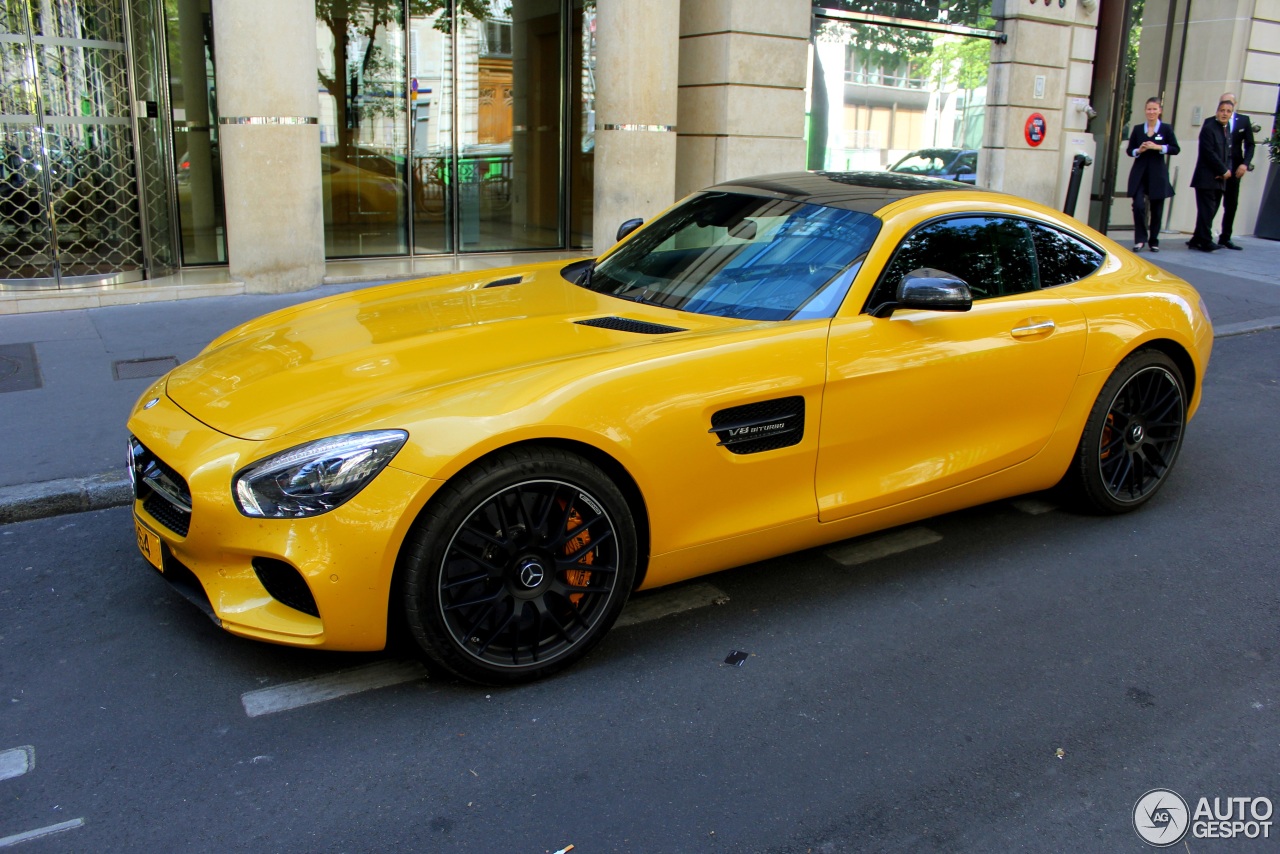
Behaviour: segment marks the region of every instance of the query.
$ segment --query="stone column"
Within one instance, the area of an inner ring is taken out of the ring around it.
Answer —
[[[1046,5],[1024,5],[1012,0],[996,0],[992,15],[1003,20],[1008,43],[992,45],[988,87],[986,123],[978,173],[983,185],[1031,199],[1062,211],[1072,163],[1078,152],[1092,158],[1095,152],[1093,137],[1086,130],[1096,16],[1096,3],[1084,4],[1074,0]],[[1081,221],[1088,221],[1091,172],[1085,173],[1074,216]],[[1033,117],[1038,117],[1034,133],[1028,130]]]
[[[323,205],[321,191],[314,0],[212,0],[218,80],[219,132],[223,175],[230,272],[251,293],[277,293],[303,290],[321,284],[324,272]]]
[[[599,0],[597,8],[596,108],[593,248],[600,255],[614,245],[618,226],[631,217],[651,218],[675,200],[677,84],[680,0]]]
[[[804,137],[805,92],[811,13],[811,0],[685,0],[680,11],[679,95],[676,196],[683,196],[700,188],[729,179],[766,173],[805,169],[806,156]],[[839,96],[843,101],[843,79],[841,75]]]

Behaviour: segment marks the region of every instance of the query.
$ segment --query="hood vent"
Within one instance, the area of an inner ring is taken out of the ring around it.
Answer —
[[[520,284],[523,280],[523,276],[519,275],[498,279],[488,283],[483,287],[490,288]]]
[[[686,331],[682,328],[614,316],[609,316],[576,321],[577,324],[640,334],[655,335],[667,334]]]

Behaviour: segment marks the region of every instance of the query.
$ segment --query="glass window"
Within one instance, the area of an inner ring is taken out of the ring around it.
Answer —
[[[915,230],[902,241],[863,310],[894,300],[898,283],[907,273],[920,268],[938,269],[959,277],[969,285],[974,301],[1030,291],[1038,288],[1035,248],[1028,224],[1022,220],[988,216],[961,216],[927,224]]]
[[[226,263],[224,200],[218,134],[215,73],[213,55],[213,25],[209,0],[188,0],[176,5],[166,17],[173,144],[182,244],[182,262],[187,265]]]
[[[853,277],[848,271],[864,256],[880,227],[880,221],[870,214],[735,193],[705,193],[696,196],[659,218],[599,263],[586,282],[592,290],[630,300],[701,314],[763,320],[780,320],[797,317],[829,317],[836,311]]]
[[[992,42],[958,32],[934,33],[909,28],[835,20],[822,16],[820,7],[865,13],[875,4],[830,2],[816,3],[809,94],[810,111],[806,131],[809,170],[890,170],[955,179],[955,158],[964,151],[975,152],[982,144]],[[940,14],[938,4],[888,4],[879,14],[930,19],[937,17],[947,24],[989,29],[995,25],[989,1],[971,3],[947,5]]]
[[[351,257],[406,254],[408,250],[408,145],[406,49],[403,7],[374,0],[351,0],[346,3],[317,3],[317,37],[320,102],[321,176],[327,257]]]
[[[569,249],[589,249],[592,244],[592,222],[594,179],[596,8],[595,0],[572,0],[571,33],[570,79],[573,86],[570,97],[569,174]]]
[[[563,58],[561,5],[527,0],[488,0],[477,5],[487,7],[483,19],[469,14],[475,4],[463,4],[459,27],[459,59],[458,206],[460,250],[467,251],[548,248],[563,246],[561,227],[563,158],[561,104]]]
[[[410,88],[409,122],[414,251],[429,254],[452,251],[452,202],[448,177],[451,173],[453,121],[453,43],[451,19],[445,2],[427,4],[411,3],[408,36]]]
[[[1105,257],[1103,253],[1075,237],[1057,229],[1037,223],[1030,225],[1037,255],[1041,287],[1052,287],[1077,281],[1091,275],[1101,264]]]

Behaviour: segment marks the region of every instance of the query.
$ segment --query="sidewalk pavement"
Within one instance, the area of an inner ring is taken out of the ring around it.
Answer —
[[[0,524],[127,504],[132,497],[125,467],[125,423],[134,403],[155,377],[196,355],[209,341],[232,326],[281,307],[378,283],[358,282],[323,286],[300,294],[262,296],[242,295],[0,316],[0,426],[6,447],[0,461]],[[1197,286],[1211,311],[1217,337],[1280,327],[1280,242],[1247,237],[1234,238],[1244,251],[1223,250],[1210,254],[1186,249],[1184,236],[1165,234],[1160,253],[1142,256]]]

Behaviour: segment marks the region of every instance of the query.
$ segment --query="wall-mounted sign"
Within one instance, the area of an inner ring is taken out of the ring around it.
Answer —
[[[1039,113],[1033,113],[1027,120],[1024,131],[1026,141],[1031,147],[1039,146],[1044,140],[1047,133],[1047,125],[1045,117]]]

